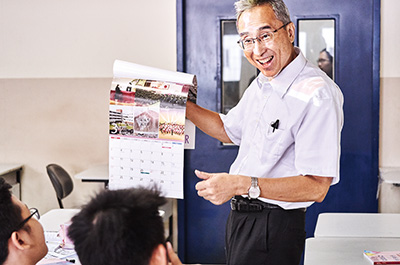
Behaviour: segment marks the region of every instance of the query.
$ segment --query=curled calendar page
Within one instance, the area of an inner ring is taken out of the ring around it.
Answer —
[[[185,119],[186,104],[187,100],[196,101],[197,89],[196,76],[189,74],[164,70],[117,60],[114,64],[114,77],[111,85],[110,94],[109,121],[109,189],[119,189],[142,186],[147,187],[156,186],[161,189],[164,196],[172,198],[183,198],[183,162],[185,144],[192,148],[190,142],[194,142],[194,126]]]

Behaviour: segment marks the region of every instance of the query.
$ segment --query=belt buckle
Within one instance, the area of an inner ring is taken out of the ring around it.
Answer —
[[[259,212],[263,210],[263,206],[258,204],[245,201],[237,200],[236,198],[232,198],[230,203],[231,209],[231,210],[239,212]]]
[[[235,211],[233,210],[237,210],[236,206],[237,202],[237,199],[236,198],[232,198],[230,203],[231,209],[231,210]]]
[[[249,207],[247,203],[243,201],[237,200],[236,198],[232,198],[231,201],[230,206],[231,204],[231,210],[239,212],[247,212],[249,211]]]

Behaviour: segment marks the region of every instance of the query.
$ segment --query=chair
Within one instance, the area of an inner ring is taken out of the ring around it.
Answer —
[[[72,192],[73,188],[73,183],[72,179],[68,173],[60,166],[56,164],[50,164],[46,166],[47,172],[50,179],[55,190],[58,201],[60,208],[64,208],[63,203],[62,205],[62,200],[66,197]]]

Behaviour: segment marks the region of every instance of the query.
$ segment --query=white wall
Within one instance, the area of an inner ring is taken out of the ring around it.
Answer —
[[[400,52],[398,44],[400,43],[400,34],[395,34],[398,29],[400,25],[400,21],[397,19],[400,15],[400,2],[397,0],[381,0],[381,78],[400,78],[400,68],[399,66]]]
[[[400,59],[400,51],[399,47],[400,39],[400,35],[395,33],[400,26],[400,21],[397,19],[400,15],[400,1],[396,0],[381,0],[381,89],[380,112],[380,167],[400,167],[400,90],[400,69],[399,65]]]
[[[113,61],[118,59],[170,70],[176,70],[176,7],[175,0],[118,0],[114,1],[98,0],[39,0],[35,1],[21,0],[0,0],[0,163],[22,163],[24,167],[22,178],[22,200],[30,206],[39,208],[42,213],[59,206],[45,168],[48,163],[59,163],[72,175],[96,164],[108,163],[108,120],[109,90],[111,85]],[[64,202],[66,207],[75,207],[87,201],[91,195],[103,187],[102,184],[84,183],[74,179],[74,191]]]
[[[93,77],[110,77],[112,73],[112,64],[115,59],[125,60],[157,67],[176,70],[176,6],[174,0],[65,0],[0,0],[0,23],[1,27],[0,58],[0,78],[12,78]]]
[[[395,34],[400,25],[398,18],[400,14],[400,2],[397,0],[381,0],[381,58],[380,119],[379,156],[379,163],[384,172],[389,168],[400,168],[400,103],[400,69],[399,65],[400,57],[400,51],[398,47],[400,39],[399,34]],[[379,204],[379,212],[400,212],[400,205],[399,201],[400,193],[400,188],[393,185],[385,181],[381,186]],[[388,173],[382,173],[384,178],[389,177]]]

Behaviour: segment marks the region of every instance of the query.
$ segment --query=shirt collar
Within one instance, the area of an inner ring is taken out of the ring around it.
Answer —
[[[286,67],[274,78],[270,82],[267,77],[260,73],[257,78],[257,83],[260,89],[264,83],[270,83],[274,91],[280,95],[280,98],[284,96],[291,85],[306,65],[307,60],[304,56],[299,48],[295,47],[295,51],[297,55],[295,59]]]

